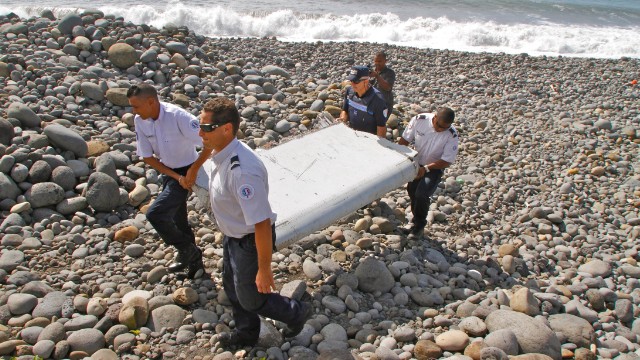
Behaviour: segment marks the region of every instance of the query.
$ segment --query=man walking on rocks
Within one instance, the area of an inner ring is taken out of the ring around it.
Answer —
[[[438,109],[437,113],[423,113],[412,118],[399,141],[401,145],[413,144],[417,152],[416,161],[420,166],[417,177],[406,186],[410,198],[413,217],[413,225],[410,230],[409,239],[417,239],[422,237],[430,204],[430,198],[435,191],[442,177],[444,169],[449,166],[455,161],[458,150],[459,136],[453,125],[455,114],[452,109],[445,107]]]
[[[391,115],[393,110],[394,100],[392,89],[395,83],[396,75],[394,71],[386,65],[387,61],[387,56],[385,52],[381,51],[374,56],[374,69],[370,71],[371,85],[381,92],[386,103],[388,111],[388,115]]]
[[[369,68],[365,66],[354,66],[347,79],[351,82],[351,87],[347,89],[344,100],[343,108],[339,120],[348,124],[352,129],[367,132],[382,137],[386,137],[386,123],[388,116],[387,106],[380,92],[370,85]]]
[[[254,346],[258,341],[260,326],[260,315],[286,323],[283,333],[286,338],[296,336],[303,328],[306,321],[312,314],[311,305],[270,292],[276,288],[271,267],[272,250],[275,246],[275,226],[276,214],[272,211],[268,198],[269,189],[267,172],[263,163],[250,148],[236,138],[240,117],[233,101],[226,98],[216,98],[206,103],[201,115],[200,130],[204,148],[190,173],[196,171],[210,154],[212,161],[209,188],[212,211],[218,227],[225,235],[223,242],[223,287],[232,305],[236,331],[220,333],[219,340],[225,346]],[[192,181],[196,177],[191,174],[187,177]]]
[[[193,278],[205,272],[202,258],[202,251],[195,245],[195,237],[188,222],[186,205],[189,191],[184,178],[188,170],[197,157],[196,145],[201,145],[201,140],[198,135],[199,123],[197,118],[183,109],[175,105],[159,101],[156,89],[151,85],[142,83],[131,87],[127,92],[127,96],[136,116],[134,120],[137,143],[137,153],[145,163],[164,175],[163,190],[147,210],[146,217],[166,244],[175,246],[177,253],[176,260],[167,267],[170,272],[177,272],[187,269],[187,277]]]

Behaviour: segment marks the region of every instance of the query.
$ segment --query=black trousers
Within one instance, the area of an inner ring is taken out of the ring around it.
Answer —
[[[424,227],[427,223],[426,219],[430,205],[431,197],[434,193],[443,175],[443,169],[436,169],[427,173],[421,178],[413,180],[407,184],[407,191],[409,195],[411,203],[411,209],[413,216],[413,222],[416,227]]]
[[[163,189],[156,199],[149,208],[146,214],[147,218],[164,242],[168,245],[172,245],[179,249],[184,248],[190,243],[195,244],[195,237],[191,228],[188,222],[187,202],[189,191],[181,186],[177,180],[165,175],[163,182]],[[171,169],[179,174],[185,176],[190,166],[186,166],[181,168]]]
[[[236,330],[241,339],[253,343],[258,341],[260,330],[260,315],[289,324],[295,324],[303,319],[302,302],[274,293],[265,294],[258,292],[255,281],[258,270],[258,261],[254,233],[238,238],[232,238],[225,236],[223,243],[223,287],[232,305]],[[275,227],[272,227],[272,238],[275,245]]]

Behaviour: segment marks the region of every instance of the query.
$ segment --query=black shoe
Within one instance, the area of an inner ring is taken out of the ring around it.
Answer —
[[[408,237],[408,239],[420,239],[423,237],[424,231],[424,225],[422,226],[414,225],[412,228]]]
[[[202,254],[201,250],[198,249],[199,255],[197,259],[189,264],[187,268],[187,276],[189,279],[193,279],[201,277],[205,274],[205,269],[202,258]]]
[[[222,347],[228,348],[231,347],[239,348],[247,346],[253,346],[257,343],[257,339],[255,340],[250,340],[245,337],[240,336],[236,330],[231,332],[223,332],[218,335],[218,340]]]
[[[176,272],[181,271],[185,269],[192,263],[198,259],[201,261],[202,254],[199,248],[194,244],[190,244],[183,247],[177,249],[177,255],[175,260],[173,263],[169,264],[167,268],[169,272]]]
[[[306,302],[301,302],[302,310],[302,316],[301,320],[294,324],[288,324],[286,328],[283,331],[283,336],[286,338],[291,338],[297,336],[303,329],[306,322],[313,314],[313,309],[311,305]]]

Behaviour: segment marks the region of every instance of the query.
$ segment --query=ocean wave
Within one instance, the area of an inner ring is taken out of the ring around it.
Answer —
[[[479,52],[528,53],[532,55],[554,55],[607,58],[630,57],[640,57],[640,26],[630,27],[617,27],[549,24],[500,24],[489,21],[457,21],[442,17],[435,18],[419,17],[404,19],[393,13],[358,14],[353,16],[326,14],[315,15],[299,13],[289,10],[250,12],[246,13],[219,6],[211,7],[190,6],[180,2],[176,2],[162,8],[146,5],[136,5],[128,7],[114,6],[98,7],[106,13],[124,17],[128,21],[161,27],[169,23],[188,27],[198,33],[209,36],[220,37],[236,36],[245,37],[257,37],[274,36],[283,41],[354,41],[384,43],[406,46]],[[24,17],[34,16],[42,11],[42,7],[28,6],[6,9],[0,6],[0,13],[13,12]],[[59,16],[81,10],[76,8],[54,8],[54,13]]]

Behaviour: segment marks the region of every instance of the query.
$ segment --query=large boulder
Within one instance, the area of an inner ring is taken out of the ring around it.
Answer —
[[[96,172],[90,175],[87,183],[86,194],[85,196],[88,203],[95,211],[102,212],[109,212],[115,209],[119,205],[120,193],[118,183],[113,178],[106,174],[98,172]]]
[[[16,184],[11,177],[1,172],[0,173],[0,200],[9,199],[16,199],[17,196],[21,194],[20,188]]]
[[[86,157],[88,150],[87,142],[76,132],[59,124],[50,124],[44,128],[44,134],[48,137],[51,143],[60,148],[74,153],[78,157]]]
[[[91,328],[87,328],[72,332],[69,336],[67,340],[71,348],[71,351],[82,351],[90,355],[91,355],[104,347],[106,342],[103,334],[99,330]]]
[[[263,67],[261,71],[266,75],[275,75],[283,77],[288,79],[292,76],[285,70],[277,66],[273,65],[268,65],[264,67]]]
[[[72,34],[73,28],[76,26],[82,26],[83,24],[82,19],[79,15],[75,14],[68,14],[60,20],[57,27],[60,32],[65,35]]]
[[[30,108],[26,104],[15,102],[8,106],[7,113],[7,117],[19,120],[23,127],[28,128],[39,127],[41,120],[39,116]]]
[[[569,314],[557,314],[549,316],[549,322],[553,331],[564,334],[567,337],[568,341],[584,348],[590,348],[590,345],[594,343],[595,339],[595,333],[592,325],[586,320],[577,316]]]
[[[104,98],[104,92],[100,85],[90,82],[86,81],[81,84],[81,89],[84,95],[89,98],[98,101],[102,101]]]
[[[149,319],[147,326],[154,331],[160,331],[164,327],[168,327],[177,328],[181,326],[183,322],[187,315],[187,311],[176,305],[164,305],[153,310]]]
[[[1,26],[0,27],[0,34],[6,34],[10,33],[18,35],[19,34],[27,34],[28,32],[28,26],[21,22],[17,22],[19,23],[11,24],[5,24]]]
[[[188,48],[186,44],[185,43],[172,41],[172,42],[167,43],[166,46],[167,50],[172,54],[179,53],[185,56],[188,52]]]
[[[3,118],[0,118],[0,144],[7,146],[11,144],[11,142],[15,134],[13,125],[7,120]]]
[[[54,205],[58,203],[64,199],[64,189],[60,186],[55,183],[51,182],[42,182],[33,185],[25,194],[26,199],[27,199],[33,208],[46,207],[44,206]]]
[[[486,317],[485,322],[490,332],[505,329],[511,330],[516,336],[519,345],[523,353],[538,353],[547,355],[554,359],[560,360],[562,359],[560,342],[554,332],[543,323],[525,314],[518,312],[506,310],[497,310],[492,312]]]
[[[368,257],[358,265],[355,274],[358,279],[358,288],[362,291],[372,293],[378,291],[382,293],[386,293],[394,286],[395,282],[393,276],[383,262],[370,257]]]
[[[126,95],[128,90],[125,88],[114,88],[107,90],[106,95],[107,100],[108,100],[115,105],[125,107],[130,106],[128,99]]]
[[[135,49],[131,45],[124,43],[117,43],[109,48],[108,53],[109,60],[117,67],[122,69],[126,69],[136,64],[138,60],[138,55]]]

